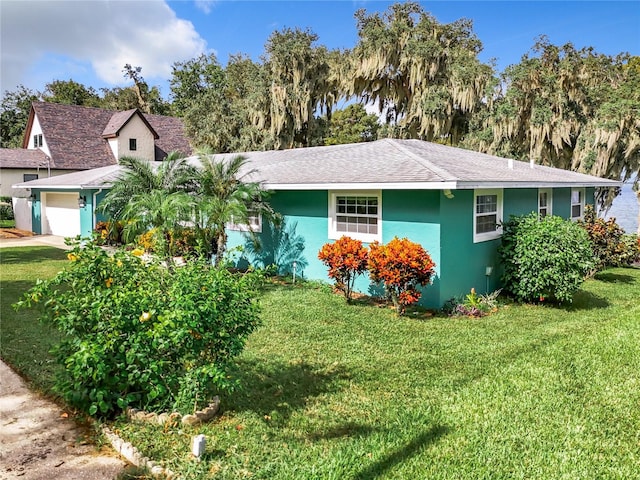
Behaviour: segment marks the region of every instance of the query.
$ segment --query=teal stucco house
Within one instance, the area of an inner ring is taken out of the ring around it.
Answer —
[[[246,180],[260,182],[273,193],[270,201],[274,209],[283,215],[284,224],[279,230],[256,216],[251,228],[261,241],[261,249],[254,249],[247,240],[246,233],[230,224],[229,247],[243,246],[235,260],[263,266],[276,263],[282,271],[297,273],[309,279],[327,279],[327,269],[316,257],[322,245],[346,235],[367,242],[377,241],[385,243],[395,237],[405,237],[420,244],[429,252],[436,264],[436,276],[432,285],[424,289],[422,303],[430,307],[440,307],[449,298],[469,291],[472,287],[482,293],[500,288],[500,267],[497,251],[502,233],[501,222],[511,216],[536,212],[542,215],[556,215],[569,219],[581,219],[586,204],[594,204],[595,188],[619,187],[621,183],[588,175],[498,157],[418,140],[400,140],[384,139],[375,142],[274,151],[241,153],[248,159]],[[40,199],[45,192],[73,192],[79,199],[78,215],[82,234],[88,236],[98,219],[95,209],[122,168],[116,165],[20,184],[20,188],[30,188],[33,193],[33,231],[42,221]],[[361,292],[375,293],[377,288],[362,276],[356,286]],[[215,157],[224,160],[238,154],[224,154]]]

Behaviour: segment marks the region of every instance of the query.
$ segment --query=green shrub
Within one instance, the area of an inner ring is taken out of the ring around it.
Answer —
[[[226,373],[231,360],[242,351],[246,339],[258,324],[258,312],[254,294],[259,278],[257,274],[234,275],[225,270],[194,262],[171,271],[154,263],[146,264],[137,257],[141,250],[130,252],[119,250],[111,255],[91,243],[85,249],[77,246],[68,254],[70,264],[52,280],[39,283],[25,295],[17,307],[43,303],[43,320],[56,326],[64,335],[64,341],[54,349],[58,360],[64,366],[55,388],[69,403],[91,414],[112,415],[129,406],[150,410],[178,409],[184,413],[205,405],[215,393],[234,387],[235,383]]]
[[[569,302],[584,280],[586,274],[592,270],[595,265],[589,239],[585,230],[576,223],[552,215],[541,219],[537,214],[533,213],[525,216],[513,217],[503,225],[502,243],[499,250],[504,266],[503,282],[506,290],[522,301],[541,301],[548,300],[560,302]]]
[[[0,203],[0,220],[14,220],[14,213],[13,208],[11,203],[7,203],[4,202]]]
[[[593,206],[587,205],[585,208],[584,220],[578,222],[586,231],[590,240],[596,264],[594,272],[610,266],[629,266],[634,260],[633,245],[624,240],[624,231],[616,222],[614,218],[606,220],[598,217]]]

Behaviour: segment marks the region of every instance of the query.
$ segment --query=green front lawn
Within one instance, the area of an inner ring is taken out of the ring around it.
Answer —
[[[571,308],[509,305],[487,318],[398,318],[388,309],[359,304],[348,306],[328,288],[314,285],[268,285],[262,299],[264,325],[252,335],[235,371],[244,388],[222,398],[223,415],[207,426],[166,428],[120,421],[114,426],[146,454],[187,478],[343,479],[574,478],[640,478],[640,269],[611,269],[584,284]],[[6,306],[18,295],[18,280],[25,286],[34,279],[26,261],[5,265],[6,251],[2,250],[2,356],[18,367],[46,359],[44,333],[29,311],[19,321],[7,320]],[[207,435],[207,451],[201,463],[190,458],[190,437],[200,433]],[[19,362],[15,359],[22,348],[6,348],[6,336],[24,341],[29,353]],[[55,271],[63,261],[38,259],[37,266]],[[23,273],[13,272],[21,264]]]
[[[51,278],[67,263],[66,252],[53,247],[21,247],[19,248],[0,248],[0,357],[31,381],[38,389],[49,390],[53,384],[53,375],[56,368],[53,357],[47,353],[59,338],[57,331],[37,321],[36,311],[23,309],[17,312],[12,308],[12,304],[39,279]]]

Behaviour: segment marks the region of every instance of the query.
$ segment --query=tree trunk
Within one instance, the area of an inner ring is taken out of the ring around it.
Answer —
[[[638,207],[639,207],[638,214],[638,226],[637,233],[640,237],[640,189],[636,192]]]
[[[223,229],[216,237],[216,245],[215,262],[215,266],[219,266],[219,265],[223,258],[226,248],[227,237],[226,233]]]

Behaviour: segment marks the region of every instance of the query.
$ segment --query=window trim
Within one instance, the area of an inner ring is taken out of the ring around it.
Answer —
[[[572,188],[570,196],[570,216],[572,221],[582,220],[584,216],[585,206],[585,188]],[[573,207],[580,205],[580,215],[576,217],[573,214]],[[574,203],[573,196],[574,192],[579,192],[580,199],[580,203]]]
[[[339,190],[329,191],[328,212],[328,239],[337,240],[343,236],[347,236],[354,239],[367,243],[382,240],[382,190],[355,191],[349,190],[341,191]],[[343,232],[337,230],[337,197],[376,197],[378,204],[376,219],[377,218],[378,233],[374,234],[353,232]]]
[[[129,138],[129,151],[137,151],[137,139],[135,138]]]
[[[33,147],[35,148],[39,148],[43,147],[43,137],[42,133],[38,133],[40,134],[34,134],[33,137]]]
[[[257,225],[237,224],[233,222],[233,216],[230,222],[226,226],[226,228],[231,231],[249,232],[258,233],[262,233],[262,214],[258,212],[257,215],[248,215],[249,218],[256,217],[257,219]],[[247,213],[251,213],[251,209],[250,211]]]
[[[503,189],[475,189],[473,197],[473,242],[478,243],[493,240],[501,237],[503,232],[502,222],[503,214]],[[484,195],[496,195],[497,199],[496,209],[495,213],[497,226],[495,231],[477,233],[477,220],[479,216],[488,215],[486,214],[477,214],[477,198]]]
[[[546,216],[553,216],[553,189],[547,188],[538,188],[538,215],[542,218],[541,212],[541,208],[540,202],[541,194],[546,193],[547,195],[547,205],[546,207],[547,211]]]

